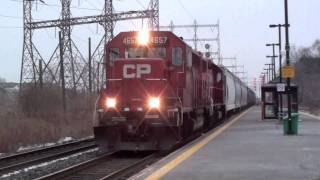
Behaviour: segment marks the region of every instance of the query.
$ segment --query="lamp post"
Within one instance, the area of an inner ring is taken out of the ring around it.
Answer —
[[[286,63],[288,67],[290,64],[290,51],[289,34],[289,26],[288,9],[288,0],[284,0],[285,18],[285,27],[286,43],[285,47],[286,53]],[[288,122],[288,127],[290,133],[292,130],[291,112],[291,104],[290,85],[290,78],[287,78],[287,90],[288,108],[288,117],[289,121]]]
[[[260,78],[262,79],[262,83],[260,84],[264,85],[265,83],[265,78],[267,74],[264,72],[262,72]]]
[[[270,69],[269,66],[268,68],[264,68],[265,72],[266,70],[267,78],[267,83],[269,83],[270,79],[270,72],[269,74]]]
[[[276,78],[275,70],[275,66],[274,59],[279,56],[266,56],[266,58],[271,58],[271,62],[270,67],[271,65],[271,70],[272,80]]]
[[[278,34],[279,38],[278,36],[279,43],[278,41],[279,47],[278,45],[279,49],[279,83],[282,83],[282,71],[281,73],[282,65],[282,39],[281,28],[286,26],[284,24],[280,24],[276,25],[277,24],[273,24],[269,25],[270,28],[274,28],[278,27]],[[283,109],[283,104],[282,93],[279,93],[279,97],[280,103],[279,101],[280,107],[280,115],[281,113],[280,119],[282,119]]]
[[[279,44],[275,43],[268,43],[270,44],[266,44],[266,46],[272,46],[273,51],[273,55],[272,56],[268,56],[266,57],[271,57],[272,58],[273,70],[273,76],[275,79],[276,75],[276,70],[275,61],[275,57],[279,57],[277,56],[275,56],[275,46],[279,46]]]

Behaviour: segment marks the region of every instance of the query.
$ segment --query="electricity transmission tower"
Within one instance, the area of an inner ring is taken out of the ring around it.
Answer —
[[[34,21],[32,14],[33,10],[33,4],[39,0],[23,0],[23,11],[24,33],[23,49],[20,82],[20,86],[30,84],[42,87],[43,84],[55,84],[60,85],[63,80],[65,83],[65,88],[84,92],[89,90],[93,86],[97,91],[104,83],[104,75],[103,52],[104,44],[108,42],[113,36],[115,22],[136,19],[149,19],[149,28],[155,30],[159,29],[159,0],[150,0],[149,7],[145,10],[122,12],[114,12],[112,0],[104,0],[104,4],[103,13],[98,15],[78,17],[72,17],[70,5],[73,0],[60,0],[61,8],[60,18],[51,20],[39,21]],[[89,70],[88,61],[81,53],[72,39],[72,27],[78,25],[92,24],[95,23],[101,25],[105,31],[103,37],[94,50],[91,57],[93,64],[92,69]],[[61,36],[59,39],[59,43],[52,54],[49,60],[44,60],[35,45],[33,34],[39,29],[45,29],[47,28],[59,28]],[[60,71],[62,67],[63,72]],[[92,73],[90,76],[88,72]],[[88,77],[93,77],[92,79]]]
[[[160,29],[168,29],[173,32],[176,29],[181,29],[192,28],[193,30],[193,37],[191,38],[184,38],[184,41],[188,41],[193,43],[193,48],[198,51],[199,47],[198,46],[200,42],[210,43],[215,43],[215,45],[216,49],[212,50],[213,48],[209,46],[211,50],[206,52],[202,52],[208,57],[210,57],[215,60],[218,60],[218,64],[221,64],[221,56],[220,37],[220,25],[219,21],[215,24],[198,24],[196,20],[195,19],[193,24],[183,25],[176,25],[171,21],[169,25],[167,26],[160,26]],[[213,35],[209,38],[199,38],[198,31],[201,28],[211,29]]]

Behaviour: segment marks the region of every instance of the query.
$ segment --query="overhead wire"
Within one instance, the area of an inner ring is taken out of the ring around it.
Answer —
[[[0,26],[1,29],[21,29],[24,27],[14,26]]]
[[[187,10],[187,9],[184,5],[181,0],[178,0],[178,2],[180,5],[189,16],[193,19],[194,19],[193,15],[191,14],[189,10]]]
[[[144,5],[140,0],[136,0],[136,1],[142,8],[147,9]]]
[[[23,19],[23,17],[13,16],[0,14],[0,17],[8,18],[17,19]]]
[[[177,0],[179,4],[185,12],[191,19],[195,20],[195,19],[191,12],[186,8],[181,0]],[[198,42],[202,45],[200,46],[204,46],[203,42],[199,41]],[[188,27],[187,29],[189,29]]]
[[[75,6],[70,6],[70,8],[74,9],[85,10],[100,11],[102,10],[98,8],[87,8]],[[63,6],[56,4],[40,3],[36,4],[42,6],[60,7],[60,8]],[[20,0],[10,0],[13,1],[22,3],[24,1]],[[87,2],[89,2],[88,0]],[[91,4],[90,2],[89,4]]]

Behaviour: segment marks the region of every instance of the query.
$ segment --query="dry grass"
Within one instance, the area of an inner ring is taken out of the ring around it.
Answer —
[[[55,89],[47,88],[46,89],[40,90],[29,89],[25,90],[19,98],[16,98],[14,103],[7,103],[4,105],[0,106],[0,152],[10,152],[15,151],[18,147],[33,144],[37,144],[56,141],[62,137],[70,136],[76,138],[92,135],[92,124],[93,96],[82,94],[75,95],[71,98],[68,98],[68,109],[65,114],[61,109],[61,101],[59,95]]]
[[[59,116],[55,116],[47,119],[32,117],[22,117],[13,113],[11,113],[4,115],[0,115],[1,122],[0,131],[0,152],[10,152],[16,150],[20,146],[25,145],[36,144],[55,141],[62,137],[70,136],[73,137],[83,137],[91,135],[91,118],[85,113],[78,113],[78,115],[72,115],[68,117]]]

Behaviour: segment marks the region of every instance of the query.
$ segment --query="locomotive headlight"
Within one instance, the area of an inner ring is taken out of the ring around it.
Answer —
[[[115,98],[107,98],[106,103],[106,107],[109,108],[115,108],[116,106],[116,102]]]
[[[152,108],[160,108],[160,99],[155,97],[151,97],[149,100],[149,107]]]
[[[138,32],[138,38],[137,36],[138,44],[141,45],[147,45],[149,42],[149,32],[146,30],[140,30],[142,31]]]

